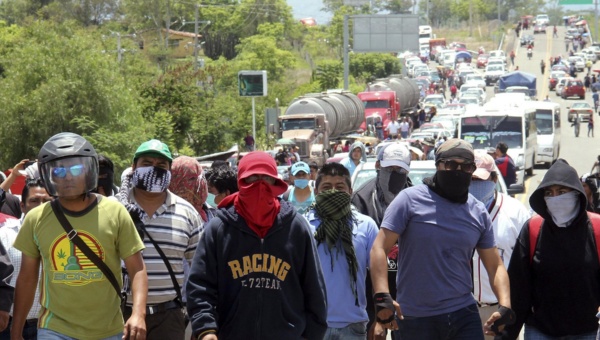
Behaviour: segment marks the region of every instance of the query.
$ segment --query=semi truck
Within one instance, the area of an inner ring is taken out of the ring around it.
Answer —
[[[300,156],[303,161],[316,163],[322,165],[332,153],[330,141],[341,139],[347,135],[355,135],[365,119],[363,104],[357,96],[347,91],[336,90],[323,93],[311,93],[293,99],[283,115],[279,117],[279,138],[291,139],[299,149]]]
[[[390,121],[396,120],[401,116],[411,116],[416,112],[416,108],[419,102],[420,92],[417,83],[412,79],[401,76],[392,76],[388,78],[377,79],[373,82],[368,84],[366,90],[358,94],[364,105],[364,116],[365,120],[361,126],[361,130],[366,131],[368,126],[375,127],[378,120],[382,120],[384,129]],[[387,138],[387,134],[384,130],[384,138]]]

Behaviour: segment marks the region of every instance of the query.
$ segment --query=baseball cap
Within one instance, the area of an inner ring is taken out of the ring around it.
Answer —
[[[475,163],[477,167],[475,171],[473,172],[472,177],[477,178],[483,180],[488,180],[491,174],[491,172],[495,171],[494,165],[495,163],[494,159],[484,150],[474,150]]]
[[[382,153],[380,163],[381,167],[398,166],[406,170],[406,171],[410,171],[410,166],[411,158],[410,151],[407,145],[399,143],[395,143],[385,147]]]
[[[152,139],[141,144],[136,151],[134,155],[134,161],[140,157],[140,156],[145,155],[153,154],[156,156],[167,158],[171,163],[173,159],[170,151],[167,145],[156,139]]]
[[[300,161],[301,162],[297,162],[292,165],[291,170],[292,175],[295,176],[298,172],[302,171],[306,173],[306,174],[310,174],[310,168],[307,163]]]
[[[436,165],[439,160],[445,159],[456,158],[461,158],[466,161],[474,162],[474,154],[473,148],[471,144],[461,139],[455,138],[446,141],[437,148],[435,153],[435,157]]]

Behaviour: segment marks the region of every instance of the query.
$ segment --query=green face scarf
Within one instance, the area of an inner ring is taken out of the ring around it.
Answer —
[[[352,233],[353,227],[356,222],[351,209],[351,197],[348,193],[333,189],[319,193],[316,197],[315,208],[317,217],[319,217],[321,223],[314,236],[319,245],[323,242],[327,243],[328,251],[331,253],[333,247],[337,247],[338,254],[343,248],[351,276],[351,287],[355,297],[355,303],[358,307],[357,288],[356,284],[357,278],[357,263],[355,251],[353,244],[353,237]],[[334,256],[331,256],[331,267],[333,270]]]

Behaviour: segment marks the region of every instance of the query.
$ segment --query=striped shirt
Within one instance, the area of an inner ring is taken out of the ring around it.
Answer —
[[[145,224],[145,228],[166,256],[175,275],[181,289],[184,283],[183,259],[191,264],[203,225],[200,215],[190,203],[167,190],[167,197],[164,203],[156,211],[153,216],[144,215],[142,220]],[[147,235],[144,235],[143,239],[146,249],[142,252],[148,275],[148,289],[147,306],[155,305],[173,300],[178,297],[167,267]],[[134,198],[133,189],[129,192],[129,201],[141,208]],[[128,304],[132,304],[132,296],[128,295]]]
[[[7,219],[6,221],[0,224],[0,241],[6,250],[9,257],[14,268],[13,275],[10,280],[10,284],[12,287],[16,287],[16,282],[19,274],[22,261],[22,254],[20,251],[13,247],[15,241],[18,233],[21,227],[22,220],[14,219]],[[39,300],[39,284],[36,289],[32,305],[27,315],[27,319],[37,319],[40,313],[41,307]],[[11,307],[10,314],[12,317],[13,313],[14,305]]]

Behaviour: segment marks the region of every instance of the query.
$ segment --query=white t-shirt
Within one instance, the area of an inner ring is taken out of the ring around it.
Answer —
[[[515,243],[525,222],[531,217],[531,214],[521,202],[509,196],[499,193],[490,214],[492,221],[494,236],[499,254],[506,268],[508,266]],[[492,304],[498,301],[489,283],[489,277],[487,272],[476,251],[473,258],[473,273],[474,297],[478,302]]]
[[[400,123],[400,130],[403,132],[408,132],[410,127],[410,124],[407,122],[404,122]]]
[[[394,135],[398,133],[399,126],[398,122],[393,121],[389,123],[386,129],[390,134]]]

